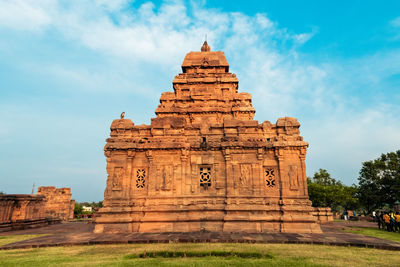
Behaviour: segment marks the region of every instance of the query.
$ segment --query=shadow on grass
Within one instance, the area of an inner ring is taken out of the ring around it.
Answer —
[[[2,246],[14,243],[32,239],[35,238],[50,235],[48,234],[38,234],[34,235],[14,235],[0,236],[0,246]]]
[[[223,251],[146,251],[136,254],[129,254],[124,256],[123,259],[151,258],[183,258],[188,257],[186,258],[201,257],[227,257],[248,258],[256,258],[271,259],[274,257],[269,254],[265,254],[257,252],[245,252]]]

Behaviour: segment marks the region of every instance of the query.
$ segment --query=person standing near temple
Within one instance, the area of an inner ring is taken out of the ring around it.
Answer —
[[[386,228],[384,217],[384,213],[382,210],[380,213],[379,219],[381,223],[382,227],[383,230],[387,229]]]
[[[396,226],[397,230],[400,232],[400,212],[397,212],[395,216]]]
[[[374,218],[376,221],[378,225],[378,229],[381,229],[381,226],[383,230],[384,228],[384,226],[383,221],[381,217],[381,213],[379,211],[375,214]]]
[[[389,215],[390,216],[390,220],[391,230],[395,232],[397,232],[397,226],[394,212],[392,210]]]
[[[390,221],[390,217],[388,213],[386,212],[383,217],[385,223],[385,227],[387,231],[392,231]]]

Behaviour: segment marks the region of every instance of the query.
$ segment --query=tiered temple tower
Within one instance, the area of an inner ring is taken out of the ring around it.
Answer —
[[[157,117],[151,120],[151,125],[135,125],[132,121],[123,117],[112,122],[110,136],[105,147],[108,177],[103,206],[95,218],[95,232],[184,232],[201,231],[254,232],[284,232],[317,233],[322,231],[312,215],[311,203],[308,198],[305,159],[308,144],[299,134],[300,123],[294,118],[279,118],[275,125],[266,120],[260,124],[253,118],[255,113],[249,93],[238,93],[238,80],[235,74],[229,72],[229,65],[223,52],[211,51],[206,41],[199,52],[191,52],[187,54],[182,65],[182,72],[173,79],[173,92],[162,93],[156,113]]]

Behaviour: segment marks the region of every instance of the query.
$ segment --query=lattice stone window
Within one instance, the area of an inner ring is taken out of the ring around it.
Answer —
[[[136,174],[136,187],[139,188],[144,188],[145,186],[146,171],[143,169],[137,169]]]
[[[206,189],[211,186],[211,167],[200,167],[200,186],[201,186],[205,189]]]
[[[273,168],[266,168],[265,171],[265,176],[266,186],[269,187],[275,187],[276,179],[275,173],[275,169]]]

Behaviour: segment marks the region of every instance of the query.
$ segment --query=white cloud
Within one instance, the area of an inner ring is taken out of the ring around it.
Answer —
[[[20,30],[28,30],[39,31],[43,26],[47,25],[52,22],[52,18],[49,11],[55,7],[56,2],[48,1],[29,1],[17,0],[13,1],[5,0],[0,0],[0,28],[5,27]]]

